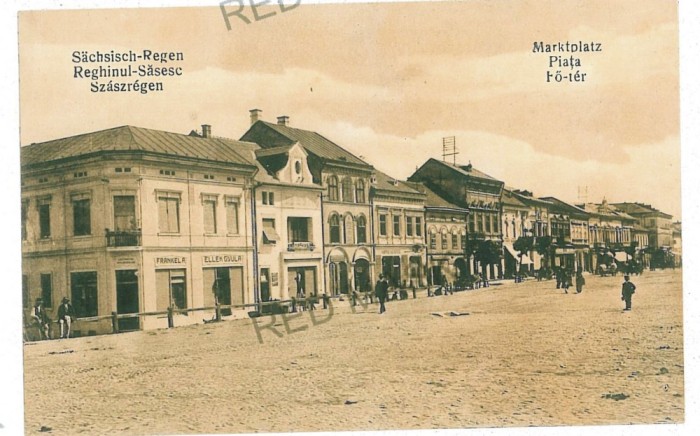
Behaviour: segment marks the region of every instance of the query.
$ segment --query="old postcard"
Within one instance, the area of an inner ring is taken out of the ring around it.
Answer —
[[[18,202],[21,196],[21,280],[22,340],[26,434],[173,434],[470,429],[570,426],[626,425],[616,432],[663,431],[683,431],[689,411],[683,317],[683,250],[678,3],[670,1],[535,0],[312,4],[299,0],[229,0],[179,7],[21,9],[18,14],[19,105]]]

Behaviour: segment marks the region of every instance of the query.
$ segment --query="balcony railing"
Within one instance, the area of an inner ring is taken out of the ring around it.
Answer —
[[[290,242],[292,243],[288,243],[288,247],[287,250],[291,252],[298,251],[313,251],[315,248],[315,244],[312,242]]]
[[[108,247],[132,247],[141,245],[141,229],[131,230],[114,231],[106,230],[106,238]]]

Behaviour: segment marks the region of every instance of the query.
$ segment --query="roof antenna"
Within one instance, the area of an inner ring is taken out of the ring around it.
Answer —
[[[445,162],[447,157],[452,156],[453,160],[453,165],[456,165],[456,155],[460,153],[456,149],[456,139],[454,135],[450,137],[443,137],[442,154],[443,162]]]

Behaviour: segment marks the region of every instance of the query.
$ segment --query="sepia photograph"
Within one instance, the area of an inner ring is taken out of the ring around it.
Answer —
[[[18,208],[6,231],[15,237],[12,308],[22,329],[11,342],[20,357],[21,421],[25,434],[152,435],[436,430],[465,432],[540,430],[681,433],[698,403],[689,402],[688,344],[687,287],[692,282],[683,235],[695,207],[681,200],[681,13],[678,2],[661,0],[482,0],[332,3],[297,0],[218,0],[179,6],[120,5],[35,7],[24,3],[16,11],[18,124],[5,126],[16,134],[6,189]]]

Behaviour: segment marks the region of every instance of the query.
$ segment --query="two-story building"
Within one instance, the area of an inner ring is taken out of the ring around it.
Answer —
[[[375,169],[375,173],[371,187],[371,200],[373,211],[373,247],[377,264],[380,268],[381,273],[386,276],[391,286],[414,286],[418,287],[426,285],[425,268],[424,209],[425,195],[412,187],[407,183],[393,178]]]
[[[203,126],[203,138],[130,126],[114,128],[26,146],[21,148],[23,289],[25,308],[41,296],[49,308],[56,308],[64,296],[70,299],[78,317],[158,311],[212,306],[217,299],[224,304],[241,304],[253,302],[252,252],[249,188],[257,168],[252,160],[240,154],[238,142],[211,138],[209,126]],[[164,327],[168,324],[165,316],[120,319],[121,330]],[[75,326],[80,335],[112,328],[108,321]],[[201,318],[202,314],[176,314],[175,324],[185,324]]]
[[[586,210],[553,197],[545,197],[542,199],[552,204],[549,208],[550,233],[553,244],[553,265],[576,271],[580,270],[589,272],[593,270],[590,261],[589,232],[589,215]]]
[[[592,267],[595,271],[600,263],[609,264],[613,261],[617,263],[625,263],[631,259],[629,252],[633,244],[633,228],[637,220],[604,200],[599,204],[589,203],[578,205],[589,214],[589,242],[592,249],[590,256]]]
[[[364,289],[375,276],[375,260],[371,240],[372,210],[370,202],[370,189],[374,168],[363,160],[316,132],[290,127],[288,116],[279,116],[276,124],[267,122],[260,119],[261,110],[255,109],[251,111],[251,128],[241,137],[241,141],[254,142],[264,149],[289,146],[298,143],[307,154],[307,161],[313,183],[322,187],[321,205],[323,233],[324,287],[331,295],[346,294],[355,289]]]

